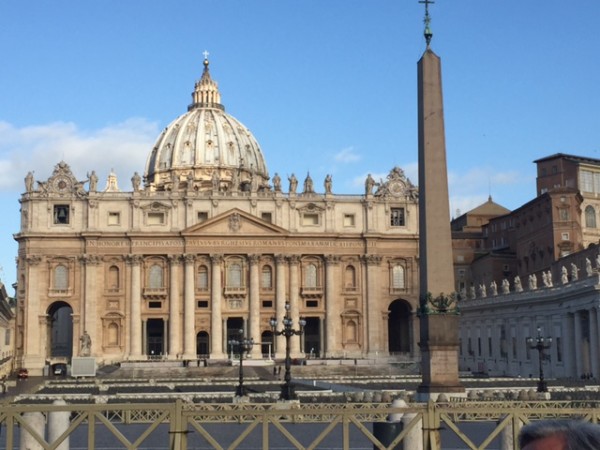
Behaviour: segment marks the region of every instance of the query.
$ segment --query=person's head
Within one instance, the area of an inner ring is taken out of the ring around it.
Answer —
[[[531,422],[523,427],[519,434],[519,448],[522,450],[596,450],[600,449],[600,425],[594,424],[587,422],[575,420],[570,421],[564,420],[544,420]]]

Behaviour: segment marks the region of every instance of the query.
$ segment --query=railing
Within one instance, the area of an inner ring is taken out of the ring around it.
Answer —
[[[486,449],[497,439],[503,440],[503,448],[517,448],[517,436],[522,423],[547,418],[579,419],[596,423],[600,420],[600,410],[595,402],[463,402],[410,404],[406,407],[393,407],[388,404],[336,403],[278,403],[196,404],[177,400],[169,403],[136,404],[12,405],[0,405],[0,425],[4,428],[0,442],[8,449],[16,448],[20,441],[27,439],[31,448],[54,449],[69,441],[73,447],[93,449],[112,447],[132,449],[163,448],[178,450],[214,448],[218,449],[273,448],[315,449],[322,448],[364,449],[369,448],[390,449],[401,443],[413,446],[416,438],[428,450],[451,448]],[[373,430],[373,422],[386,422],[390,414],[401,418],[403,425],[390,442],[382,442]],[[55,417],[62,414],[62,429]],[[45,440],[44,435],[53,436],[52,442]],[[52,430],[45,431],[46,421]],[[465,430],[464,424],[469,424],[470,428]]]

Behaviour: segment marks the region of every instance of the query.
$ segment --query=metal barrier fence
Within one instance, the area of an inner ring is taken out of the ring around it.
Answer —
[[[332,448],[346,449],[369,448],[387,449],[402,448],[433,450],[454,448],[483,449],[494,448],[517,449],[517,435],[522,425],[530,421],[549,418],[578,419],[598,423],[600,410],[594,402],[463,402],[410,404],[405,407],[393,407],[388,404],[347,403],[343,404],[283,403],[191,404],[181,399],[171,403],[36,405],[0,405],[1,443],[8,449],[23,447],[23,440],[28,439],[27,448],[49,450],[75,448],[99,449],[109,447],[131,449],[163,449],[184,450],[212,448],[216,449],[277,448],[305,449]],[[397,433],[384,439],[374,433],[374,423],[387,423],[390,416],[402,421]],[[62,413],[63,421],[51,420]]]

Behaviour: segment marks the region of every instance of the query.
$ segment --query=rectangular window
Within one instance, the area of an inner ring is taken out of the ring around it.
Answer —
[[[570,217],[569,210],[566,208],[561,208],[559,211],[559,217],[561,221],[568,221]]]
[[[10,345],[10,339],[11,333],[10,329],[6,329],[5,332],[5,345]]]
[[[160,301],[150,301],[148,305],[150,309],[161,309],[162,307],[162,302]]]
[[[148,225],[163,225],[165,222],[165,214],[162,212],[149,212],[147,215],[147,221]]]
[[[317,308],[319,307],[319,303],[318,300],[307,300],[306,303],[306,307],[309,308]]]
[[[355,225],[355,218],[354,214],[344,214],[344,222],[343,220],[344,227],[354,227]]]
[[[405,226],[405,213],[404,208],[392,208],[391,211],[391,225],[392,227],[396,227]]]
[[[208,212],[204,211],[201,211],[197,213],[197,217],[198,223],[201,223],[207,220],[208,220]]]
[[[570,236],[568,232],[563,232],[561,235],[561,239],[564,241],[569,241],[569,238]]]
[[[261,213],[261,219],[266,222],[271,223],[272,223],[272,213],[270,212],[265,212]]]
[[[265,308],[272,308],[273,306],[273,302],[270,300],[263,300],[262,303],[262,307]]]
[[[580,190],[584,192],[594,192],[593,187],[594,189],[593,182],[593,172],[586,170],[581,170],[580,173]]]
[[[108,225],[119,225],[120,223],[120,213],[118,212],[109,212],[108,215]]]
[[[197,307],[200,308],[208,308],[208,301],[206,300],[200,300],[198,301],[197,302]]]
[[[314,226],[319,225],[319,216],[318,214],[310,213],[304,213],[302,217],[302,224],[306,226]]]
[[[69,214],[70,210],[69,205],[54,205],[54,224],[69,224]]]

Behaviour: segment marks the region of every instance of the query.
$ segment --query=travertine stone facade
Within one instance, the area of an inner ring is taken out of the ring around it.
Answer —
[[[29,173],[21,203],[21,229],[15,238],[19,242],[17,352],[20,364],[35,373],[52,363],[64,361],[80,353],[80,338],[86,331],[91,339],[91,354],[100,362],[161,358],[190,360],[198,358],[223,359],[229,356],[228,338],[241,327],[260,344],[251,353],[251,358],[282,357],[285,343],[279,336],[274,339],[268,320],[274,315],[280,321],[288,301],[295,321],[302,315],[308,322],[302,339],[292,339],[292,352],[299,357],[374,357],[398,352],[415,356],[418,326],[413,323],[418,297],[418,192],[398,167],[378,184],[369,176],[360,195],[336,195],[330,179],[320,194],[308,175],[302,187],[292,175],[286,192],[277,173],[270,179],[259,145],[243,125],[224,112],[206,61],[204,73],[195,90],[189,111],[167,127],[150,153],[142,183],[137,173],[132,177],[130,191],[120,191],[115,174],[110,174],[106,189],[99,192],[94,172],[81,182],[65,162],[60,162],[47,180],[35,180]]]

